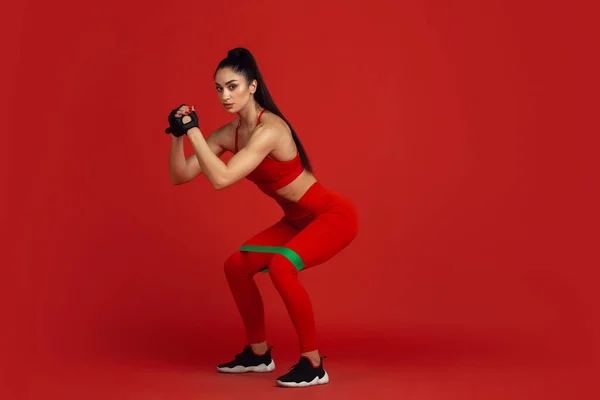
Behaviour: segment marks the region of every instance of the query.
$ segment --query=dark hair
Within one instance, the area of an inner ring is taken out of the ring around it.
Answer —
[[[303,167],[308,171],[312,173],[312,167],[305,151],[294,129],[278,108],[271,96],[263,79],[253,55],[246,48],[236,48],[229,51],[227,57],[220,62],[215,72],[215,77],[218,70],[224,68],[228,67],[232,68],[234,72],[244,76],[249,84],[256,78],[258,85],[257,90],[254,95],[254,97],[258,104],[265,109],[277,115],[287,123],[291,130],[293,138],[299,153]]]

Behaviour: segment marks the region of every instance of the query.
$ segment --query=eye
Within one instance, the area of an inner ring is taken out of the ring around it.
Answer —
[[[238,86],[234,84],[232,85],[230,85],[229,89],[232,90],[233,90]]]
[[[219,92],[223,91],[222,90],[222,88],[220,87],[216,87],[216,90]]]

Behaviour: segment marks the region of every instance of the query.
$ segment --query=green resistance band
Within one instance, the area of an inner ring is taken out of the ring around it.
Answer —
[[[298,254],[292,250],[286,247],[268,246],[244,245],[240,247],[240,251],[258,252],[267,253],[273,253],[282,255],[288,259],[294,266],[299,272],[304,268],[304,264],[302,260]],[[268,267],[260,271],[263,272],[268,273]]]

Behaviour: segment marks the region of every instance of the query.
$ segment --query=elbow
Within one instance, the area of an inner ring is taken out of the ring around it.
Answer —
[[[171,175],[170,177],[171,183],[174,185],[178,185],[182,183],[175,177],[176,176]]]
[[[223,183],[215,183],[212,185],[215,190],[220,191],[229,186]]]
[[[174,185],[180,185],[186,182],[187,181],[183,179],[179,176],[174,174],[171,174],[170,177],[171,183]]]
[[[212,184],[213,188],[218,191],[220,191],[230,186],[230,184],[227,180],[223,179],[217,179],[212,182]]]

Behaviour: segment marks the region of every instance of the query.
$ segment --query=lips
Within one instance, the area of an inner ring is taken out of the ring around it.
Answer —
[[[223,103],[223,106],[227,108],[230,108],[234,105],[231,103]]]

